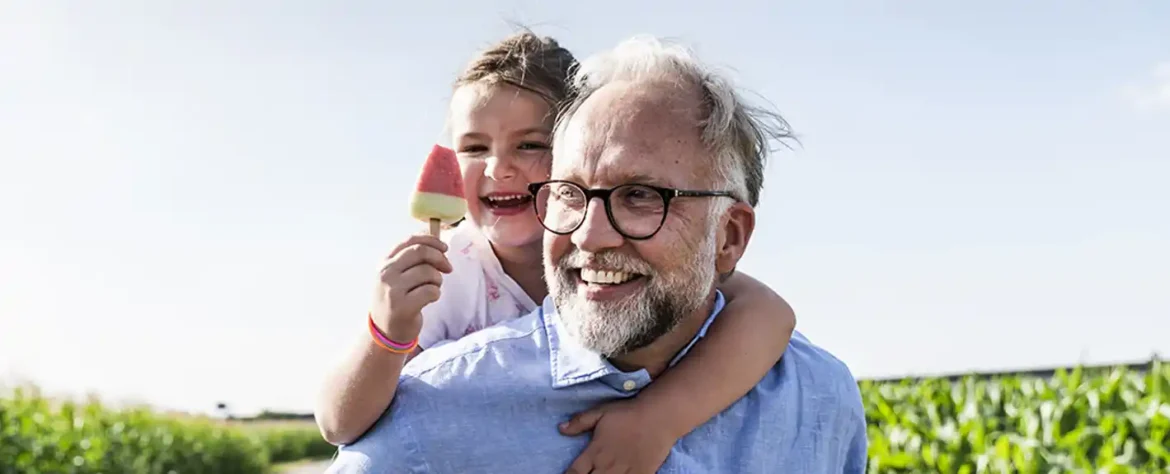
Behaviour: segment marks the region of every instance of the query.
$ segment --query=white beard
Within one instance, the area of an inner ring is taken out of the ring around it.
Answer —
[[[705,303],[715,280],[715,233],[713,229],[698,245],[682,254],[692,256],[691,264],[671,274],[655,273],[648,263],[635,257],[614,252],[587,254],[575,248],[554,264],[546,261],[546,278],[561,322],[569,334],[584,347],[608,357],[624,354],[649,345],[674,329],[683,318],[697,310]],[[624,300],[607,302],[588,300],[578,289],[574,271],[588,262],[605,268],[639,274],[648,279],[642,291]]]

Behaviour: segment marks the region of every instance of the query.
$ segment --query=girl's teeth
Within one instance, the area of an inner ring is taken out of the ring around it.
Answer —
[[[633,275],[627,272],[598,270],[583,268],[581,270],[581,279],[588,283],[607,284],[618,284],[623,283],[631,279]]]

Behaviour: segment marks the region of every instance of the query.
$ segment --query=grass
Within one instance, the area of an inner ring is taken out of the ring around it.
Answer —
[[[33,387],[20,387],[0,397],[0,474],[31,474],[64,473],[83,474],[114,473],[145,474],[179,472],[186,474],[263,474],[271,471],[274,464],[308,458],[328,458],[335,448],[325,442],[312,422],[239,423],[198,416],[155,412],[147,407],[116,408],[102,404],[96,397],[83,401],[49,399],[43,396]]]

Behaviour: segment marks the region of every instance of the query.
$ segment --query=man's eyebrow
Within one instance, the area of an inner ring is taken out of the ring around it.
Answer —
[[[629,184],[639,184],[663,186],[667,185],[660,177],[640,172],[627,172],[614,174],[613,176],[618,179],[612,180],[614,185]]]
[[[648,173],[636,172],[617,172],[601,176],[603,180],[594,179],[594,184],[586,187],[592,188],[605,187],[613,187],[630,184],[638,184],[665,187],[670,187],[672,186],[660,177]],[[575,171],[558,176],[554,179],[569,181],[584,185],[580,173]],[[596,183],[604,183],[604,186]]]
[[[612,174],[601,177],[605,179],[593,179],[589,186],[585,186],[584,181],[579,173],[573,172],[555,178],[555,179],[569,181],[580,184],[588,188],[610,188],[623,185],[636,184],[663,187],[670,187],[669,183],[658,177],[652,175],[637,172],[631,173]]]

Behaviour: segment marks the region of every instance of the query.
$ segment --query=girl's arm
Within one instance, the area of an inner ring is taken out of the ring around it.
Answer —
[[[336,445],[352,443],[372,427],[389,407],[397,388],[403,365],[419,351],[417,347],[410,355],[395,353],[378,345],[364,320],[360,325],[367,331],[342,362],[325,379],[315,411],[315,418],[324,440]],[[399,244],[383,262],[373,304],[369,316],[380,333],[393,341],[416,341],[423,328],[422,309],[439,300],[443,274],[450,273],[453,269],[446,257],[447,245],[438,239],[428,235],[416,235]],[[441,322],[432,315],[426,320],[432,325]]]
[[[575,435],[593,429],[593,437],[590,444],[573,465],[575,469],[593,464],[591,458],[617,459],[617,465],[630,467],[632,472],[653,472],[664,462],[675,442],[727,408],[751,390],[779,360],[786,349],[795,327],[795,316],[791,307],[767,286],[747,275],[736,272],[718,287],[727,298],[726,305],[705,336],[695,344],[690,354],[631,399],[608,404],[582,413],[560,427],[565,435]]]
[[[392,353],[376,345],[368,333],[364,333],[363,338],[354,345],[344,360],[328,374],[319,396],[315,416],[320,432],[326,441],[337,446],[354,442],[372,426],[388,408],[396,391],[403,366],[421,350],[417,348],[410,356]]]
[[[734,272],[719,288],[726,296],[726,305],[709,329],[707,335],[698,341],[687,356],[639,393],[636,404],[654,414],[653,418],[663,423],[676,441],[727,408],[750,391],[778,362],[786,349],[795,328],[795,315],[788,303],[764,284],[741,272]]]

